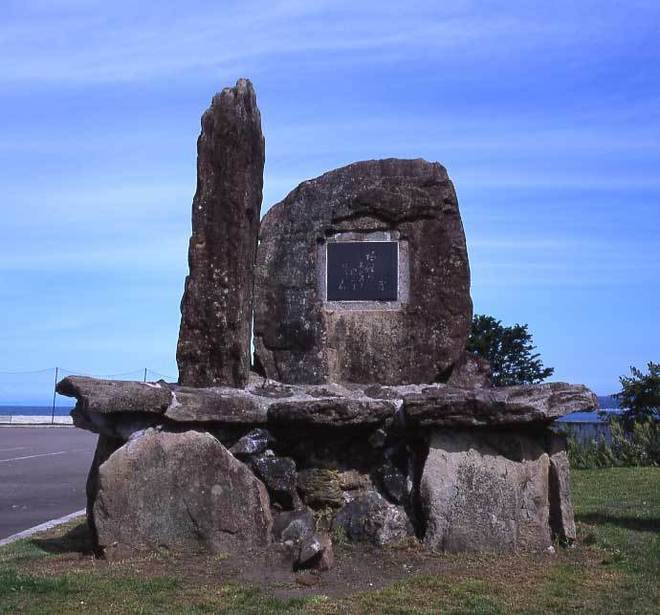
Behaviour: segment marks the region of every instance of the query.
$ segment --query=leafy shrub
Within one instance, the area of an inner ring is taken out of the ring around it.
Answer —
[[[648,374],[634,367],[630,368],[632,376],[623,376],[619,378],[622,389],[616,396],[620,405],[624,410],[624,422],[626,427],[632,427],[633,423],[647,419],[660,418],[660,363],[648,362]]]
[[[585,442],[579,442],[573,437],[568,437],[568,453],[572,467],[583,469],[610,467],[637,466],[660,466],[660,422],[652,419],[640,420],[631,424],[630,428],[626,429],[621,421],[613,418],[610,422],[611,443],[608,443],[603,437]]]
[[[498,386],[539,383],[554,374],[554,368],[544,366],[538,353],[534,353],[535,347],[527,324],[516,324],[512,326],[504,326],[502,322],[491,316],[476,314],[473,318],[470,336],[468,341],[467,350],[474,353],[487,360],[492,370],[493,383]]]

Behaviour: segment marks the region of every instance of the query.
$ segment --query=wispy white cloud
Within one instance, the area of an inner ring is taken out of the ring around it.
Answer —
[[[90,239],[74,237],[60,236],[56,239],[44,240],[28,252],[19,251],[12,245],[6,243],[0,251],[0,272],[13,272],[30,271],[43,273],[52,272],[122,272],[127,275],[131,272],[159,271],[183,278],[187,267],[187,251],[188,237],[182,233],[174,235],[165,235],[161,230],[156,233],[126,233],[120,237],[94,237]]]
[[[378,61],[386,53],[386,61],[408,57],[414,48],[427,55],[453,51],[455,58],[485,55],[532,46],[547,37],[562,41],[574,30],[565,19],[539,19],[535,14],[517,15],[485,8],[477,15],[468,11],[471,3],[451,8],[442,7],[436,2],[413,2],[395,10],[380,3],[282,2],[208,3],[185,10],[146,11],[134,3],[117,2],[110,5],[86,7],[72,2],[60,18],[50,10],[46,18],[40,18],[41,8],[34,8],[29,20],[23,15],[5,20],[0,30],[0,81],[28,81],[84,83],[128,82],[190,72],[217,71],[252,66],[255,59],[264,64],[277,65],[280,57],[294,55],[304,62],[306,54],[323,53],[323,61],[340,63],[342,54],[350,53],[344,61],[354,62],[357,54],[375,52],[362,60]]]
[[[73,231],[83,228],[93,232],[125,231],[137,224],[160,226],[174,215],[178,220],[188,218],[195,187],[192,182],[183,180],[176,182],[156,178],[140,181],[101,177],[92,178],[86,177],[76,184],[54,186],[48,181],[41,185],[24,187],[14,186],[4,191],[3,199],[7,208],[11,207],[12,215],[5,223],[14,229],[28,229],[33,231],[43,228],[59,232]]]

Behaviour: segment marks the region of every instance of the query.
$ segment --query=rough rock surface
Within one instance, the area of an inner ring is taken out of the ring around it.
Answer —
[[[284,545],[289,551],[292,561],[294,570],[309,568],[314,568],[318,570],[329,570],[332,566],[334,561],[331,538],[324,534],[318,535],[315,530],[316,523],[310,510],[296,510],[279,513],[275,515],[273,526],[273,537]]]
[[[360,162],[335,170],[299,185],[281,202],[271,208],[262,222],[257,260],[255,315],[255,348],[268,377],[290,383],[358,382],[395,384],[440,381],[464,350],[471,322],[470,276],[465,239],[455,191],[443,166],[421,160],[386,159]],[[409,300],[398,309],[372,311],[326,309],[319,283],[319,254],[327,238],[339,233],[359,233],[386,232],[407,245],[409,269]]]
[[[334,565],[334,554],[331,537],[326,534],[322,534],[319,536],[320,550],[320,554],[312,561],[314,567],[320,571],[326,571],[331,569]]]
[[[465,351],[455,364],[447,381],[448,385],[466,388],[480,388],[493,386],[492,379],[492,368],[487,360],[473,353]]]
[[[172,398],[169,386],[163,382],[154,383],[114,380],[107,380],[81,376],[71,376],[61,380],[57,385],[57,392],[64,396],[75,397],[77,401],[77,409],[82,412],[89,413],[109,414],[114,413],[147,413],[162,414],[169,407]]]
[[[288,401],[281,401],[272,405],[268,412],[268,419],[270,423],[284,425],[313,425],[343,427],[341,426],[377,425],[393,418],[396,408],[394,404],[388,401],[367,399],[357,400],[342,398],[329,398],[327,399]]]
[[[226,88],[213,98],[211,106],[202,116],[202,128],[197,145],[197,187],[192,206],[192,235],[189,247],[189,272],[181,305],[182,315],[177,354],[181,384],[198,387],[223,386],[244,387],[247,383],[250,364],[250,349],[255,261],[261,208],[265,149],[260,116],[253,87],[248,80],[240,79],[233,88]]]
[[[444,166],[422,160],[373,160],[352,164],[303,183],[269,211],[260,228],[264,154],[260,115],[251,82],[243,80],[217,94],[203,116],[197,147],[197,187],[192,206],[192,229],[177,351],[178,384],[107,381],[70,376],[58,384],[58,392],[78,399],[72,414],[75,425],[100,434],[87,485],[87,514],[98,553],[113,556],[156,550],[248,551],[248,557],[273,556],[298,568],[328,569],[334,557],[328,530],[343,530],[351,540],[386,546],[417,535],[430,548],[452,551],[507,551],[548,549],[554,537],[568,543],[576,537],[565,441],[550,432],[549,423],[566,413],[598,407],[595,396],[586,388],[562,383],[494,388],[488,363],[465,350],[472,318],[468,256],[456,194]],[[251,329],[254,316],[256,353],[250,370]]]
[[[126,441],[136,432],[159,425],[162,421],[161,416],[153,413],[106,413],[86,412],[79,407],[75,407],[71,412],[74,426],[105,436]]]
[[[449,552],[541,550],[551,546],[549,511],[549,456],[532,437],[512,433],[446,432],[435,431],[431,436],[429,452],[420,481],[419,494],[426,520],[424,543],[427,547]]]
[[[192,423],[216,422],[226,424],[247,425],[257,425],[267,422],[267,404],[258,396],[252,395],[246,390],[227,387],[204,388],[182,387],[172,385],[172,401],[165,411],[164,416],[172,421]]]
[[[278,512],[273,519],[272,533],[275,540],[284,541],[300,542],[304,538],[311,535],[315,532],[315,523],[312,511],[305,509]]]
[[[59,393],[76,398],[78,402],[73,415],[78,426],[114,437],[126,437],[131,433],[165,420],[177,423],[212,423],[234,427],[269,425],[286,429],[364,427],[376,428],[394,422],[414,427],[509,426],[529,424],[546,424],[568,413],[598,408],[596,396],[584,386],[559,383],[505,387],[468,389],[442,384],[430,386],[422,385],[336,388],[321,397],[318,387],[291,386],[287,398],[265,396],[259,387],[240,389],[228,387],[202,388],[182,387],[161,382],[149,383],[103,380],[72,376],[61,381],[57,388]]]
[[[404,471],[399,465],[395,464],[391,457],[386,457],[385,461],[377,470],[377,477],[381,489],[388,498],[395,503],[400,504],[408,496],[411,489],[411,482],[409,479],[407,471]]]
[[[254,456],[264,453],[273,439],[271,433],[264,429],[257,428],[244,435],[230,448],[230,452],[237,457],[242,460],[248,459]]]
[[[272,501],[280,505],[285,509],[292,509],[299,501],[296,489],[297,478],[295,461],[287,457],[280,457],[274,456],[271,451],[271,455],[263,455],[252,460],[252,466],[257,476],[262,480],[266,487]]]
[[[116,549],[152,549],[158,543],[212,549],[221,540],[213,532],[218,516],[226,516],[208,496],[214,485],[223,488],[229,468],[237,469],[242,481],[231,488],[241,499],[258,492],[265,498],[264,509],[270,504],[262,479],[267,483],[275,508],[299,508],[300,500],[318,511],[337,511],[354,502],[338,517],[357,540],[387,541],[380,532],[403,527],[409,518],[430,547],[451,550],[505,550],[546,548],[550,535],[569,542],[575,538],[565,443],[546,428],[554,417],[595,406],[595,397],[584,387],[559,383],[513,387],[468,389],[444,385],[361,386],[356,385],[280,386],[237,388],[221,387],[202,389],[159,383],[137,383],[69,377],[57,389],[79,400],[73,413],[78,425],[102,433],[88,482],[89,514],[93,532],[98,525],[100,545],[117,540]],[[315,534],[306,543],[306,555],[318,547],[323,535]],[[296,542],[293,564],[301,565],[303,543]],[[375,525],[363,528],[361,517],[374,514]],[[435,434],[427,457],[429,433]],[[153,440],[169,443],[146,446]],[[232,447],[229,453],[220,442]]]
[[[193,431],[170,433],[149,429],[117,449],[98,468],[96,495],[91,512],[99,546],[109,555],[144,550],[151,551],[164,547],[177,550],[207,550],[215,552],[267,545],[270,541],[272,521],[267,493],[263,485],[245,465],[233,457],[217,439],[207,433]]]
[[[339,486],[343,491],[354,492],[363,492],[373,488],[373,485],[369,475],[365,474],[353,469],[342,472],[339,473]]]
[[[576,538],[576,529],[571,496],[570,479],[570,470],[569,461],[566,449],[566,440],[563,435],[551,433],[549,437],[548,450],[550,457],[550,522],[553,535],[562,541],[573,542]]]
[[[352,541],[367,542],[380,546],[401,542],[414,534],[413,526],[402,508],[389,503],[378,492],[372,491],[354,499],[343,507],[337,514],[334,521],[334,526],[343,529]]]
[[[89,471],[86,483],[86,514],[89,528],[91,532],[93,544],[98,545],[96,526],[94,515],[94,504],[97,498],[99,486],[99,468],[110,456],[113,453],[124,444],[124,440],[103,435],[99,435],[92,464]]]
[[[405,395],[403,408],[406,422],[411,425],[452,427],[461,426],[485,426],[548,423],[566,414],[573,412],[590,410],[598,407],[597,397],[584,385],[572,385],[560,382],[534,385],[524,385],[504,387],[467,389],[443,385],[424,388],[422,392]]]
[[[320,468],[311,468],[298,472],[297,485],[304,502],[309,505],[319,507],[325,506],[338,507],[342,505],[343,501],[343,493],[341,487],[341,478],[339,473],[333,470]]]
[[[311,568],[315,568],[319,570],[327,570],[331,568],[334,562],[331,540],[329,536],[325,535],[312,534],[312,535],[303,540],[297,555],[297,561],[293,569]]]

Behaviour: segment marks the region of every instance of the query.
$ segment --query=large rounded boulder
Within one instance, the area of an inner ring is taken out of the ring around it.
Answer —
[[[272,521],[266,489],[245,464],[239,461],[211,434],[194,431],[172,433],[148,429],[113,452],[98,469],[95,497],[89,508],[99,548],[109,554],[162,549],[221,552],[267,545],[270,540]]]

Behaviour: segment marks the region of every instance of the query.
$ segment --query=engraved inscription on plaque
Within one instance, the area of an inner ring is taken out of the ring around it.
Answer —
[[[398,301],[398,241],[338,241],[327,243],[327,301]]]

